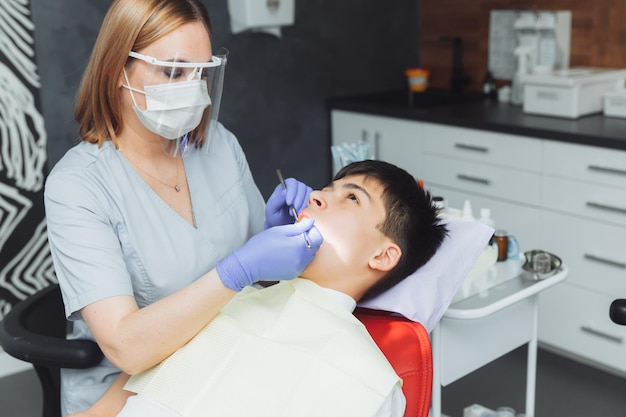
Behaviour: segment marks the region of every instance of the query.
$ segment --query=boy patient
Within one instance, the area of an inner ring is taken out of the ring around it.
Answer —
[[[324,240],[315,258],[298,278],[261,289],[246,287],[220,313],[186,345],[156,367],[132,377],[121,375],[105,395],[84,415],[129,417],[264,416],[403,416],[405,400],[401,390],[401,381],[360,322],[352,314],[356,301],[374,296],[393,286],[427,262],[438,249],[446,234],[445,226],[439,223],[429,194],[420,188],[412,176],[396,166],[380,161],[354,162],[339,171],[330,185],[310,194],[308,207],[300,213],[300,218],[311,217]]]

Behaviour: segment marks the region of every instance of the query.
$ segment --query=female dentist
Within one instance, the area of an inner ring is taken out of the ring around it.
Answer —
[[[287,193],[279,184],[265,206],[236,138],[217,121],[226,58],[212,51],[209,15],[199,0],[115,0],[107,12],[78,92],[75,110],[81,142],[67,152],[48,176],[45,192],[45,205],[50,246],[68,317],[74,325],[70,337],[96,340],[106,357],[99,366],[85,370],[62,370],[62,414],[84,411],[100,397],[121,370],[132,375],[158,364],[192,338],[240,289],[257,281],[289,279],[297,276],[312,260],[323,239],[309,219],[293,224],[287,208],[293,204],[298,211],[306,205],[310,188],[294,179],[287,179]]]

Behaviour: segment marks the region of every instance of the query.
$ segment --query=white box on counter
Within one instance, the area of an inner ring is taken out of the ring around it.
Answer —
[[[568,69],[539,74],[529,74],[524,76],[522,80],[524,84],[524,93],[523,110],[527,113],[568,118],[577,118],[585,115],[602,112],[604,105],[604,93],[624,87],[624,81],[626,77],[626,70],[589,67],[577,67]]]
[[[617,90],[604,93],[604,115],[608,117],[615,117],[626,118],[626,88],[621,88]]]

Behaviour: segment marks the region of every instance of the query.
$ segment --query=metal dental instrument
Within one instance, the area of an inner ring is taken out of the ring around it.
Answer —
[[[283,177],[282,173],[280,169],[276,169],[276,173],[281,184],[284,190],[287,190],[286,184]],[[297,211],[294,205],[292,203],[289,207],[290,214],[294,217],[295,222],[299,222]],[[311,244],[308,236],[306,232],[303,235],[306,243],[307,249],[311,249]]]

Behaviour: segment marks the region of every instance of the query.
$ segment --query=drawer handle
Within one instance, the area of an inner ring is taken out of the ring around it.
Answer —
[[[486,185],[490,185],[491,181],[487,179],[476,177],[466,175],[462,174],[457,174],[457,179],[462,180],[478,183]]]
[[[599,203],[591,202],[587,201],[586,205],[590,207],[619,213],[626,214],[626,210],[625,208],[617,207]]]
[[[615,168],[605,167],[594,165],[589,165],[588,168],[589,170],[602,172],[605,173],[609,173],[622,175],[626,175],[626,170],[617,169]]]
[[[584,332],[612,341],[616,343],[622,344],[623,342],[623,338],[621,337],[616,336],[597,330],[587,326],[581,326],[580,329]]]
[[[589,254],[584,254],[584,258],[590,260],[606,264],[624,269],[626,269],[626,263],[621,262],[608,259]]]
[[[454,147],[458,149],[466,150],[484,153],[488,153],[489,149],[485,147],[482,147],[471,145],[460,143],[455,143]]]
[[[551,100],[555,101],[559,99],[559,95],[557,92],[551,91],[537,91],[536,94],[537,99],[544,100]]]

